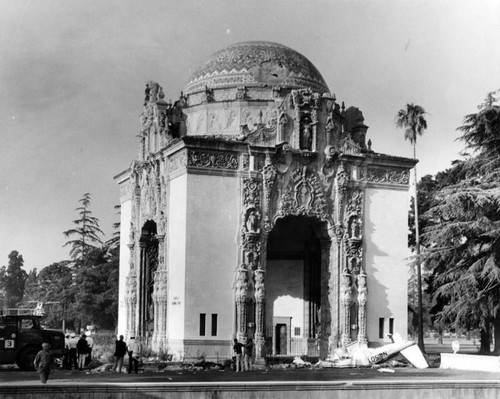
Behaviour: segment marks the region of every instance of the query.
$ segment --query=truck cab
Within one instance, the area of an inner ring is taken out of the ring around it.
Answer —
[[[0,364],[17,364],[22,370],[34,370],[33,362],[36,355],[41,349],[42,342],[48,342],[51,347],[51,353],[56,357],[64,356],[65,346],[64,335],[62,331],[46,329],[42,328],[41,323],[42,315],[35,312],[31,309],[4,309],[0,311]]]

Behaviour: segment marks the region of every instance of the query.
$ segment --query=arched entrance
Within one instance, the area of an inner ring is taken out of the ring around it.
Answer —
[[[322,295],[326,296],[328,292],[322,292],[322,266],[329,259],[321,259],[329,253],[324,248],[330,244],[326,230],[326,223],[314,217],[300,216],[287,216],[278,220],[269,234],[267,242],[266,323],[266,336],[267,346],[273,355],[302,355],[319,356],[319,339],[322,335],[321,314]]]
[[[140,270],[139,274],[140,278],[138,290],[138,294],[139,301],[138,305],[139,309],[138,331],[140,336],[145,337],[151,337],[154,329],[154,305],[153,301],[154,283],[154,275],[158,266],[158,250],[157,227],[154,221],[149,220],[144,225],[141,231],[140,244]]]

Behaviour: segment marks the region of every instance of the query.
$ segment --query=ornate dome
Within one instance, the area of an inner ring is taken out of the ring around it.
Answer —
[[[291,48],[278,44],[270,42],[253,41],[234,44],[216,52],[193,74],[185,89],[185,94],[191,94],[203,90],[206,86],[211,89],[235,87],[240,86],[255,87],[276,86],[293,89],[309,87],[313,90],[321,93],[330,92],[321,74],[311,62],[305,57]]]

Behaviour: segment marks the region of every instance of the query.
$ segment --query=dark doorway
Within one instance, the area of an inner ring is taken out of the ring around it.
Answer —
[[[287,344],[288,340],[287,333],[287,325],[285,324],[277,324],[275,333],[276,339],[276,354],[282,355],[286,355],[287,353]]]
[[[140,264],[139,307],[140,311],[139,326],[140,335],[144,337],[149,337],[152,333],[154,329],[154,305],[153,301],[154,283],[154,276],[158,266],[158,245],[156,223],[150,220],[145,223],[141,232],[140,245],[141,257]]]
[[[308,347],[309,341],[317,338],[321,330],[321,299],[322,295],[321,284],[322,262],[327,260],[322,259],[322,246],[330,243],[325,223],[314,217],[300,216],[288,216],[278,220],[269,234],[267,245],[266,302],[266,323],[271,328],[266,334],[266,339],[274,342],[273,349],[276,354],[303,354],[304,347]],[[275,323],[276,319],[290,318],[290,325],[282,331],[281,322]],[[267,323],[274,322],[272,327]]]

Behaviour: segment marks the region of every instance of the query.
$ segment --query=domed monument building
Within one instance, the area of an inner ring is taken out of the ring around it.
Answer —
[[[192,76],[179,100],[172,104],[165,101],[162,87],[153,81],[147,84],[141,122],[139,153],[129,168],[115,178],[121,189],[121,237],[118,333],[138,337],[155,351],[172,353],[174,359],[215,358],[231,357],[233,338],[254,340],[257,360],[267,355],[311,355],[326,357],[336,348],[357,340],[359,344],[378,345],[392,332],[407,333],[407,236],[409,173],[416,161],[374,152],[365,137],[367,130],[361,110],[338,103],[314,64],[289,47],[267,42],[246,42],[232,45],[213,54]]]

